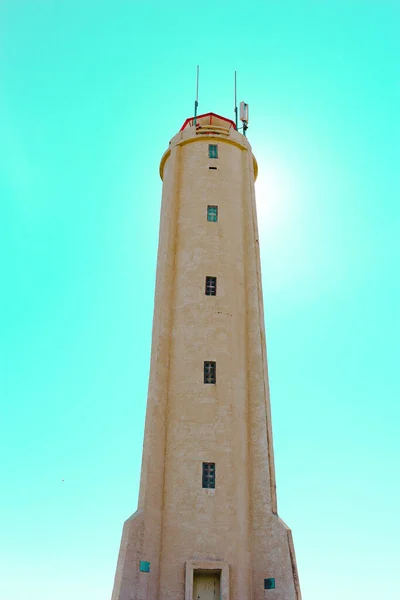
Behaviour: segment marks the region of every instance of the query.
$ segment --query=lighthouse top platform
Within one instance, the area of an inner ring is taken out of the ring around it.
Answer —
[[[236,131],[236,124],[231,120],[212,112],[207,113],[186,119],[180,130],[181,131],[185,130],[187,127],[191,127],[196,124],[197,127],[212,126],[217,127],[221,127],[228,130],[232,128]]]

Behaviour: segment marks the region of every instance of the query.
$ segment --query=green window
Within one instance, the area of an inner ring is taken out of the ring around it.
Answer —
[[[264,579],[264,588],[265,590],[274,589],[276,588],[275,583],[275,578],[266,578],[268,579]]]
[[[212,205],[208,205],[207,210],[207,220],[211,222],[217,222],[218,220],[218,206]]]
[[[140,562],[139,569],[141,572],[150,573],[150,562],[141,560]]]
[[[218,145],[214,144],[209,144],[209,158],[216,159],[218,158]]]

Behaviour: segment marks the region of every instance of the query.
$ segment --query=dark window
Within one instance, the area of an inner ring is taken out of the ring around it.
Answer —
[[[209,169],[212,170],[217,170],[217,167],[214,167],[210,166]]]
[[[218,206],[208,205],[207,210],[207,220],[211,222],[217,222],[218,220]]]
[[[211,463],[207,462],[208,463],[203,463],[202,482],[202,487],[205,488],[209,488],[214,489],[215,487],[215,463]]]
[[[207,384],[215,384],[216,382],[216,362],[212,361],[205,361],[204,364],[204,383]]]
[[[216,296],[216,294],[217,278],[212,276],[206,276],[205,289],[205,295],[212,296]]]
[[[266,590],[271,589],[275,589],[275,578],[266,578],[268,579],[264,579],[264,589]]]
[[[209,144],[209,158],[216,159],[218,158],[218,145],[214,144]]]

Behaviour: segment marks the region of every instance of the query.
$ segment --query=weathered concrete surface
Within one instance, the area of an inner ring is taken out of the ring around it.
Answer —
[[[188,127],[173,138],[161,162],[163,189],[154,312],[151,364],[138,512],[125,523],[112,600],[191,600],[192,585],[184,579],[188,564],[194,562],[229,565],[229,574],[220,590],[225,600],[263,600],[271,595],[276,600],[301,600],[294,550],[290,531],[277,515],[274,465],[254,182],[257,165],[247,139],[221,120],[213,119],[216,130],[200,117],[197,128]],[[202,461],[216,463],[216,490],[202,489]],[[215,385],[203,384],[203,364],[205,360],[217,361],[217,381]],[[206,275],[217,276],[217,297],[204,296],[204,284]],[[206,220],[207,205],[218,205],[219,215],[217,224]],[[264,590],[264,578],[275,577],[277,588],[272,592]],[[151,561],[151,574],[139,573],[139,560]],[[218,144],[218,159],[208,159],[208,143]]]

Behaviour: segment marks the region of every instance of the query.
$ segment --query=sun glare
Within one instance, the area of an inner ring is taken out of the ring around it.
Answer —
[[[284,166],[278,163],[272,163],[268,160],[259,160],[259,164],[267,164],[266,170],[260,172],[255,184],[258,224],[260,232],[268,232],[269,236],[282,226],[282,222],[289,216],[289,208],[291,192],[291,184],[290,177]]]

